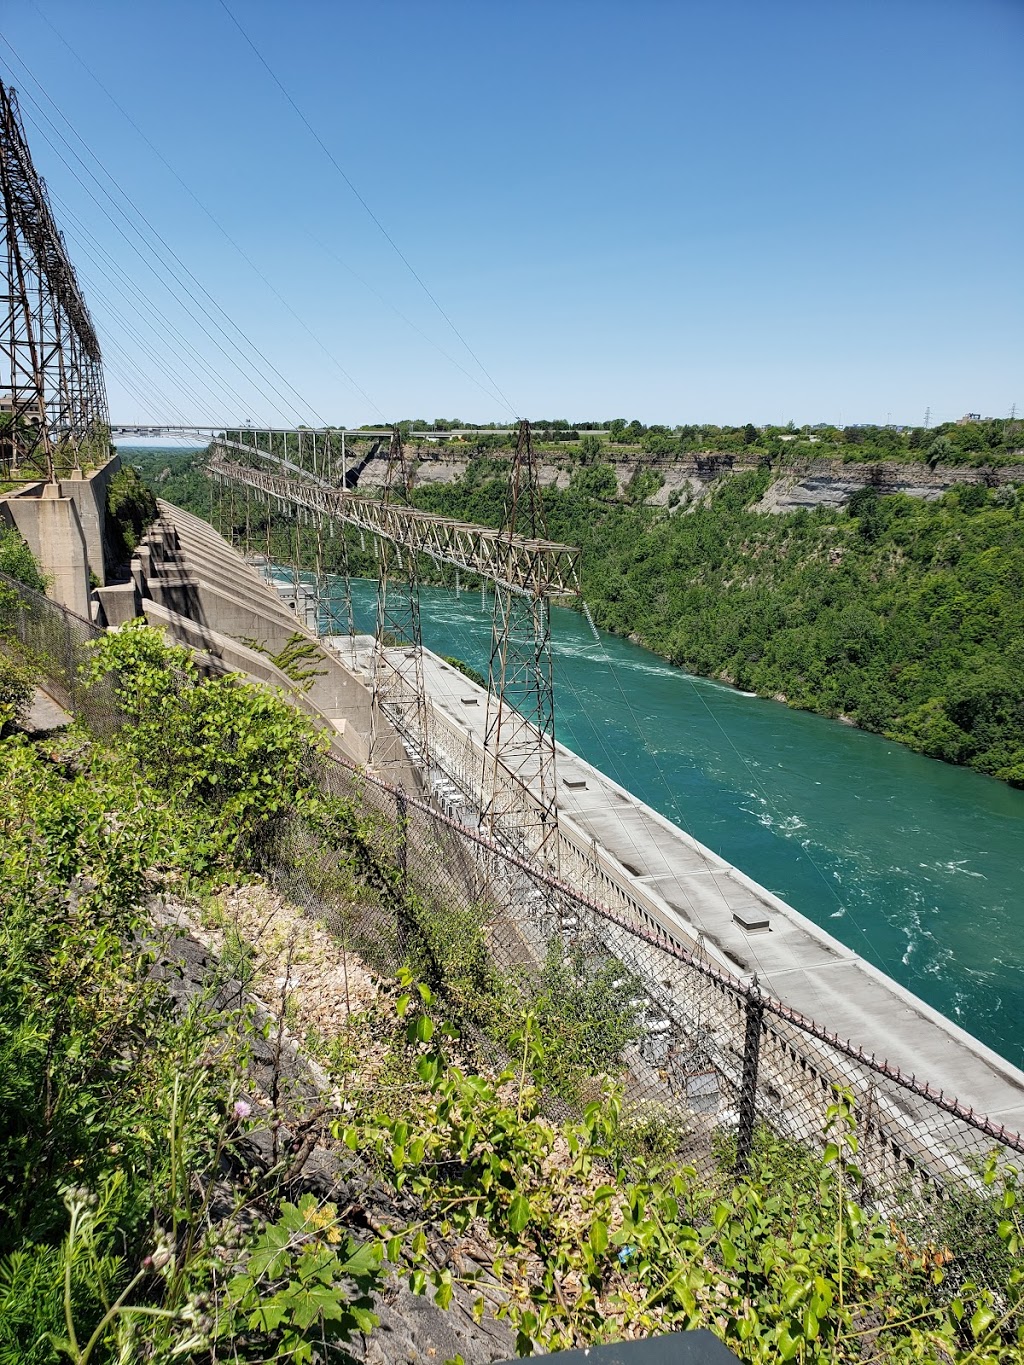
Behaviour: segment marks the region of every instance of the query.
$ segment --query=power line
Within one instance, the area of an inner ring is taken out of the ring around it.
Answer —
[[[52,31],[151,151],[263,283],[327,356],[349,384],[373,409],[383,419],[382,410],[341,364],[322,340],[286,300],[215,215],[156,146],[45,13],[33,1],[33,7]],[[73,130],[86,147],[77,131]]]
[[[260,350],[195,276],[142,211],[137,208],[90,149],[86,149],[99,168],[178,269],[174,270],[145,236],[131,216],[99,181],[94,173],[46,115],[36,106],[36,129],[68,171],[128,244],[152,271],[152,266],[119,226],[39,123],[40,117],[93,182],[99,191],[203,316],[222,333],[227,344],[280,400],[302,417],[306,411],[313,414],[323,426],[325,420],[269,359]],[[27,65],[17,54],[7,39],[0,33],[0,38],[11,51],[45,98],[74,132],[72,125]],[[246,374],[221,343],[199,321],[190,311],[193,320],[241,374]],[[262,374],[259,367],[224,330],[224,324],[238,335],[266,369]],[[298,408],[269,377],[271,373],[298,399]],[[216,319],[199,295],[204,296],[223,321]],[[280,416],[286,416],[285,410],[273,404]]]
[[[31,0],[37,13],[128,123],[245,261],[332,360],[346,379],[383,418],[381,410],[340,364],[330,351],[286,301],[209,208],[198,196],[173,165],[160,151],[48,16]],[[490,398],[505,401],[499,391],[484,384],[393,303],[378,291],[334,251],[303,225],[307,236],[327,255],[348,272],[381,303],[393,311],[399,319],[419,335],[424,341]]]
[[[150,299],[144,297],[136,285],[117,262],[59,196],[53,195],[53,199],[61,208],[62,221],[66,220],[75,225],[78,248],[100,271],[130,310],[160,339],[166,341],[166,335],[159,330],[153,320],[155,316],[184,349],[178,353],[181,360],[207,392],[219,400],[224,389],[234,398],[241,408],[249,408],[249,404],[198,351],[189,347],[189,343],[165,313]],[[204,370],[218,387],[213,389],[193,368],[192,361]],[[120,278],[123,284],[109,274],[103,263]]]
[[[518,420],[519,415],[448,314],[352,181],[284,85],[225,1],[219,0],[221,6],[290,106],[359,203],[486,378],[509,412]]]
[[[330,247],[305,226],[305,231],[310,240],[328,256],[344,269],[379,302],[394,312],[397,317],[414,331],[434,350],[457,369],[489,398],[504,401],[496,390],[489,388],[437,343],[434,339],[345,261]]]

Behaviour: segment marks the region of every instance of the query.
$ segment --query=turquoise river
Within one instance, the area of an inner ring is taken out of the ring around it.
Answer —
[[[988,778],[925,758],[874,735],[683,673],[642,648],[602,632],[598,641],[583,618],[567,609],[552,613],[557,735],[566,745],[1016,1064],[1024,1064],[1024,927],[1020,867],[1024,841],[1024,794]],[[454,655],[486,674],[490,640],[490,610],[476,593],[421,590],[423,643],[439,654]],[[357,629],[372,630],[376,585],[353,583]]]

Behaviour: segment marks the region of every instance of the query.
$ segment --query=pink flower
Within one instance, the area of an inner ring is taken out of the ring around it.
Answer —
[[[245,1119],[249,1117],[252,1111],[249,1103],[243,1100],[237,1100],[233,1107],[233,1113],[236,1119]]]

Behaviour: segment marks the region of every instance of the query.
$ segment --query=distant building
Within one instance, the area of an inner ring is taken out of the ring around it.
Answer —
[[[959,419],[958,424],[961,425],[981,421],[981,414],[977,413],[967,413]]]

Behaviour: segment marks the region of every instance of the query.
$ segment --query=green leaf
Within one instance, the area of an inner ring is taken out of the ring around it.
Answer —
[[[427,1084],[432,1086],[437,1082],[441,1069],[441,1063],[437,1057],[421,1056],[417,1063],[417,1071],[421,1079]]]
[[[517,1194],[511,1202],[508,1215],[508,1223],[512,1232],[517,1235],[522,1232],[530,1221],[531,1213],[529,1202],[522,1194]]]
[[[970,1320],[970,1325],[973,1335],[977,1338],[983,1335],[995,1320],[996,1314],[988,1305],[982,1305],[977,1308]]]
[[[379,1262],[374,1244],[368,1242],[363,1244],[340,1265],[340,1272],[355,1278],[371,1275],[377,1268]]]
[[[591,1225],[589,1237],[590,1246],[596,1255],[601,1255],[607,1250],[609,1243],[609,1236],[607,1223],[602,1220],[595,1220]]]
[[[784,1362],[793,1359],[800,1347],[802,1339],[798,1336],[794,1337],[785,1325],[779,1329],[778,1344],[780,1357]]]

